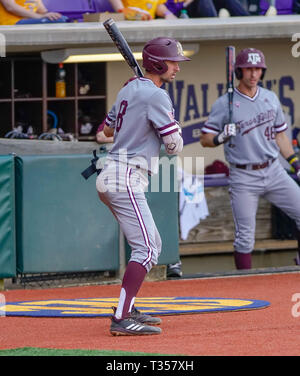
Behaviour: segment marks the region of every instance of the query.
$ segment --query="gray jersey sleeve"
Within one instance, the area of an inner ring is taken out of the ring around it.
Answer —
[[[111,109],[107,115],[105,119],[105,125],[109,126],[111,128],[115,128],[116,116],[116,108],[115,104],[114,104]]]
[[[276,104],[277,110],[276,117],[274,122],[274,126],[277,134],[278,133],[285,131],[287,128],[286,119],[279,100],[276,94],[275,93],[271,93],[274,94],[274,103]]]
[[[165,90],[160,89],[151,96],[148,106],[148,115],[149,119],[154,127],[161,138],[169,135],[175,132],[178,132],[178,125],[174,117],[174,111],[172,103],[170,98],[168,94]]]
[[[223,130],[223,127],[228,121],[225,102],[226,95],[225,97],[223,96],[224,97],[219,97],[214,103],[212,106],[210,114],[207,120],[201,130],[204,133],[208,133],[217,134]]]
[[[182,151],[183,145],[183,140],[179,132],[180,128],[177,122],[174,117],[174,111],[172,103],[170,98],[166,91],[160,90],[160,95],[155,94],[151,99],[149,105],[149,119],[156,130],[159,136],[163,142],[165,146],[166,152],[169,154],[176,154]]]

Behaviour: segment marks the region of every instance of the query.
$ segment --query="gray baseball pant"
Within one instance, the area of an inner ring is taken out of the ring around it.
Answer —
[[[287,214],[290,218],[294,220],[299,231],[300,231],[300,188],[296,182],[290,177],[277,159],[274,163],[264,169],[256,170],[245,170],[233,167],[230,168],[229,187],[235,230],[234,249],[241,253],[249,253],[253,250],[255,241],[256,215],[259,199],[263,197]]]
[[[147,172],[129,165],[122,163],[116,165],[112,164],[107,164],[103,170],[97,178],[96,184],[100,199],[108,206],[118,222],[132,250],[130,260],[142,264],[148,273],[153,266],[157,264],[162,245],[160,236],[156,226],[145,196],[144,191],[148,183]]]

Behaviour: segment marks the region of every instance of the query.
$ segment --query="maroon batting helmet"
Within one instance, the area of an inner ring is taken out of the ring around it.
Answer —
[[[192,60],[184,56],[182,47],[180,43],[174,39],[170,38],[163,37],[159,37],[149,41],[144,47],[143,50],[143,66],[148,72],[152,73],[161,74],[165,73],[168,69],[167,63],[163,62],[167,60],[172,61],[187,61]]]
[[[235,63],[235,72],[236,78],[240,80],[242,77],[242,72],[241,68],[262,68],[262,74],[261,79],[263,79],[266,71],[267,67],[265,63],[265,58],[263,52],[257,49],[251,48],[247,48],[245,49],[244,49],[237,55]]]

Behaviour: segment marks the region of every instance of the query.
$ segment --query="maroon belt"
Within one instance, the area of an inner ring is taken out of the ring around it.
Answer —
[[[249,165],[246,164],[242,165],[238,164],[232,165],[235,167],[241,169],[245,169],[256,170],[263,169],[271,165],[276,159],[271,159],[261,164],[257,164]]]

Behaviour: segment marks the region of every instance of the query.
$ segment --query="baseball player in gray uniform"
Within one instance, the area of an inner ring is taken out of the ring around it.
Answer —
[[[299,157],[295,154],[290,141],[286,133],[287,126],[281,106],[276,94],[257,85],[263,77],[267,69],[263,53],[257,49],[249,48],[243,50],[237,55],[235,65],[235,74],[239,82],[233,97],[233,121],[229,125],[228,116],[228,94],[219,97],[213,105],[208,119],[202,129],[200,140],[203,147],[215,147],[223,143],[225,157],[230,166],[229,190],[235,227],[234,258],[237,269],[251,269],[251,255],[255,240],[256,215],[259,197],[263,197],[279,208],[295,221],[299,232],[300,228],[300,188],[294,179],[289,176],[278,160],[279,152],[287,160],[294,169],[296,176],[300,180],[300,166]]]
[[[110,329],[111,335],[148,335],[161,333],[161,329],[154,325],[161,324],[161,318],[143,314],[134,307],[134,300],[144,280],[145,276],[157,262],[161,251],[161,239],[146,200],[144,192],[148,184],[148,176],[158,172],[159,154],[163,143],[167,154],[176,154],[182,150],[183,144],[180,126],[174,118],[174,109],[170,98],[167,92],[161,88],[162,84],[173,81],[179,70],[179,61],[191,60],[183,56],[183,51],[180,43],[174,39],[159,37],[148,42],[143,49],[143,65],[147,74],[142,78],[135,77],[127,82],[117,95],[117,99],[106,117],[104,130],[105,136],[114,136],[114,143],[107,157],[105,165],[101,173],[97,176],[96,185],[100,199],[108,206],[118,222],[131,248],[131,256],[123,278],[118,305],[114,310]]]

